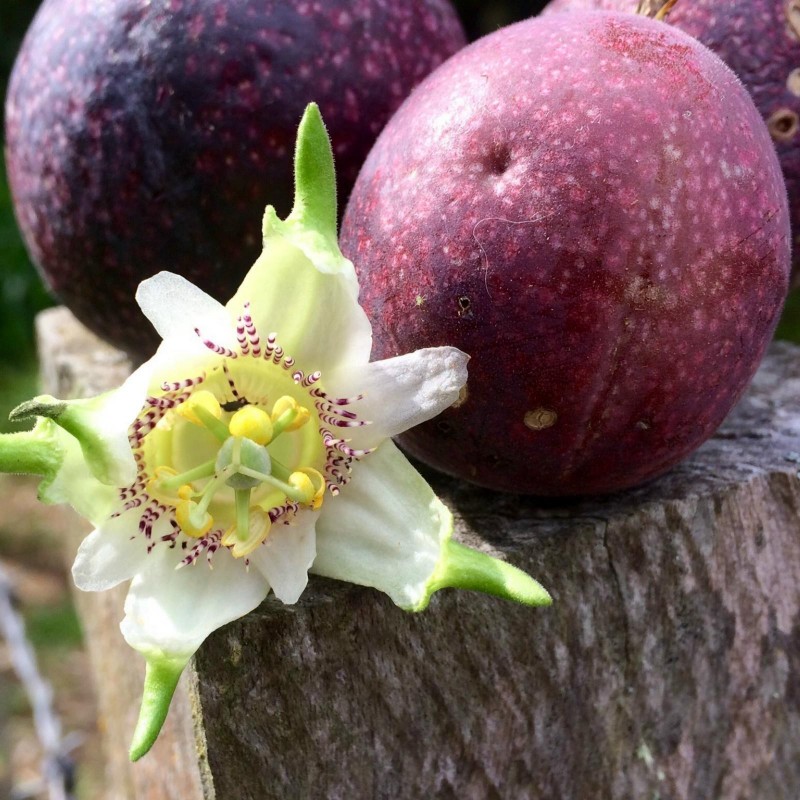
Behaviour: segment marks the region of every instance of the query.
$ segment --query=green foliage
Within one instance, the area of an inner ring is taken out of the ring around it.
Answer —
[[[67,597],[58,605],[40,606],[31,610],[26,616],[27,634],[30,640],[36,649],[74,648],[80,646],[82,642],[82,630],[74,607]]]
[[[787,300],[780,323],[776,332],[776,338],[800,343],[800,290],[797,290],[790,294]]]
[[[35,314],[52,303],[28,257],[15,221],[6,176],[4,159],[0,159],[0,431],[15,430],[21,426],[10,426],[5,419],[7,411],[36,391],[36,371],[33,320]],[[0,4],[0,96],[5,97],[9,73],[23,36],[39,4],[38,0],[11,0]]]
[[[35,314],[52,303],[27,255],[14,219],[4,166],[0,160],[0,432],[20,430],[30,426],[26,423],[13,425],[7,421],[7,413],[22,401],[37,393],[38,387],[33,325]]]
[[[0,362],[4,365],[20,366],[30,361],[34,356],[33,335],[33,318],[35,313],[52,303],[28,257],[15,222],[4,165],[0,165]]]

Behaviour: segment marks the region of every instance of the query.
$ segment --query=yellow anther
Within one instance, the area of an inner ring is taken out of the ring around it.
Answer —
[[[304,425],[310,417],[310,413],[305,407],[298,405],[297,401],[291,396],[282,396],[275,402],[272,412],[272,421],[274,423],[290,411],[295,413],[289,422],[282,426],[282,430],[289,431],[296,430]]]
[[[198,520],[197,515],[198,505],[189,499],[182,499],[176,506],[175,514],[177,522],[183,533],[191,537],[199,538],[205,535],[211,528],[214,521],[211,515],[206,510]],[[181,492],[187,487],[181,487]]]
[[[205,424],[197,414],[196,409],[200,408],[216,419],[220,419],[222,411],[219,403],[213,393],[207,390],[197,390],[189,398],[175,409],[177,414],[198,426],[205,427]]]
[[[190,500],[193,494],[193,490],[190,484],[185,484],[178,488],[178,497],[182,500]]]
[[[282,416],[287,411],[297,409],[298,405],[295,399],[290,396],[282,396],[274,404],[272,412],[272,421],[274,422]]]
[[[315,488],[314,496],[311,503],[311,507],[314,511],[321,507],[324,498],[324,494],[326,486],[325,480],[321,473],[312,468],[300,468],[299,471],[304,473],[310,477]]]
[[[257,507],[251,507],[249,517],[249,529],[242,536],[235,525],[228,529],[221,540],[223,546],[231,548],[230,552],[236,558],[241,558],[249,555],[267,539],[272,524],[268,513]]]
[[[286,426],[285,430],[290,431],[296,430],[306,424],[310,417],[310,412],[303,406],[298,406],[296,410],[297,413],[294,419],[290,424]]]
[[[321,507],[324,498],[325,482],[323,476],[316,470],[312,468],[301,468],[290,475],[288,483],[300,493],[299,502],[309,505],[314,511]]]
[[[229,428],[231,435],[244,437],[260,445],[266,445],[272,440],[273,426],[269,415],[261,409],[252,405],[247,405],[234,413],[229,422]]]

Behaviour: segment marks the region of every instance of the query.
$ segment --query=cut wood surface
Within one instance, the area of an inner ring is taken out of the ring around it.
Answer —
[[[457,538],[531,571],[553,593],[553,607],[533,610],[468,592],[442,591],[423,614],[407,615],[376,591],[314,578],[298,604],[289,608],[274,600],[213,634],[201,648],[173,706],[167,730],[150,755],[130,768],[124,760],[139,698],[142,665],[119,635],[123,592],[83,596],[80,607],[94,664],[117,797],[240,800],[275,798],[437,798],[591,800],[595,798],[797,800],[800,790],[800,348],[775,342],[748,393],[714,438],[666,476],[644,487],[607,498],[556,502],[492,493],[426,472],[426,476],[457,516]],[[117,384],[129,366],[116,352],[96,341],[61,308],[40,316],[39,331],[45,389],[55,394],[90,394]]]

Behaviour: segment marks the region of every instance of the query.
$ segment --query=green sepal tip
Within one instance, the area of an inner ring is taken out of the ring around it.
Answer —
[[[529,606],[546,606],[552,604],[552,598],[545,588],[521,569],[449,539],[444,543],[442,557],[437,568],[428,585],[430,594],[440,589],[450,587],[477,591]]]
[[[91,472],[101,483],[114,484],[120,482],[119,469],[115,456],[102,432],[98,428],[96,417],[98,406],[112,393],[108,393],[86,400],[76,400],[64,401],[48,395],[38,396],[21,404],[10,413],[9,417],[13,422],[34,418],[51,421],[75,438],[79,444]]]
[[[295,191],[292,211],[285,220],[281,220],[273,206],[267,206],[263,218],[263,235],[265,251],[272,237],[285,238],[305,253],[322,272],[339,273],[352,270],[352,266],[343,267],[344,259],[338,247],[337,228],[337,191],[332,146],[319,109],[315,103],[309,103],[299,125],[294,157]],[[355,281],[354,271],[351,279]]]
[[[299,126],[294,157],[295,193],[293,209],[287,221],[295,220],[304,226],[336,240],[337,226],[337,199],[335,171],[332,147],[317,103],[310,103],[306,108]]]
[[[158,737],[165,720],[180,677],[187,662],[181,659],[171,659],[161,656],[147,657],[147,662],[143,693],[138,720],[133,736],[129,753],[130,761],[135,762],[149,751]]]

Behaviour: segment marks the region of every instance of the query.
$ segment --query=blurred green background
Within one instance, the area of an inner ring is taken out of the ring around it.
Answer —
[[[12,426],[7,420],[7,412],[18,403],[36,392],[37,372],[33,334],[33,320],[35,313],[52,303],[28,258],[15,223],[7,184],[4,158],[0,163],[0,431],[11,430]],[[28,25],[39,4],[38,0],[0,0],[0,97],[5,98],[8,78],[15,56]],[[4,112],[2,118],[4,131]]]
[[[54,302],[44,288],[25,251],[14,220],[3,161],[0,165],[0,430],[11,430],[10,425],[6,420],[7,411],[36,391],[37,372],[33,333],[33,318],[36,313]],[[545,4],[545,0],[454,0],[471,41],[502,26],[538,13]],[[24,34],[39,4],[39,0],[0,0],[0,97],[5,98],[8,77]],[[795,293],[789,301],[777,335],[800,342],[800,293]]]

